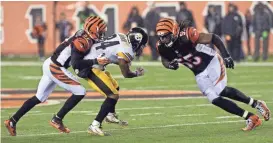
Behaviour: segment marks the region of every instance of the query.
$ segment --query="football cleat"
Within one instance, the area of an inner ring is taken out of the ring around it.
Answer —
[[[91,124],[88,129],[87,132],[90,134],[98,136],[109,136],[112,135],[106,132],[102,131],[102,129],[100,125],[93,125]]]
[[[5,120],[4,123],[7,129],[11,136],[16,136],[16,124],[15,124],[10,120]]]
[[[264,117],[265,121],[268,121],[270,118],[270,111],[265,102],[260,100],[259,101],[258,99],[256,108],[260,114]]]
[[[57,118],[55,114],[52,119],[49,123],[50,125],[58,130],[62,133],[70,133],[70,129],[69,129],[64,125],[62,120]]]
[[[263,123],[262,122],[257,115],[254,115],[250,116],[246,121],[246,125],[248,125],[244,128],[241,129],[244,131],[250,131],[259,126]]]
[[[128,126],[128,122],[123,120],[119,120],[117,114],[115,113],[110,113],[106,116],[105,121],[107,123],[111,123],[109,124],[113,123],[114,124],[118,124],[122,126]]]

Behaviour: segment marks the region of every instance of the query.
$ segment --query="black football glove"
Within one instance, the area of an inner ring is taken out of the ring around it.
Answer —
[[[230,57],[226,57],[228,58],[224,58],[224,63],[225,61],[226,68],[230,68],[234,69],[234,62],[232,58]]]
[[[175,60],[174,60],[170,62],[168,66],[169,69],[176,70],[179,68],[179,63]]]

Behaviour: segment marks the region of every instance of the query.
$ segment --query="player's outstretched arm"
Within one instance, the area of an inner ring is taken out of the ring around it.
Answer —
[[[130,69],[130,63],[126,61],[123,59],[119,59],[119,65],[122,75],[126,78],[132,78],[144,75],[144,69],[140,68],[136,68],[138,69],[134,72],[133,73]]]

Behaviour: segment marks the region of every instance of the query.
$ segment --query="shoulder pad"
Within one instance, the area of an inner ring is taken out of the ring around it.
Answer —
[[[83,53],[90,49],[90,48],[93,44],[92,40],[87,40],[86,38],[82,37],[77,37],[77,38],[73,40],[73,44],[76,50],[82,53]]]
[[[197,41],[199,37],[199,33],[196,28],[192,27],[188,27],[190,28],[187,28],[186,35],[187,33],[187,37],[192,43],[196,43],[196,41]]]
[[[121,33],[119,33],[118,36],[119,36],[121,41],[128,43],[129,42],[127,36],[125,34]]]

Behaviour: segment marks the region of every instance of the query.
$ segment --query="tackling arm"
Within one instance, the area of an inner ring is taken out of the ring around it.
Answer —
[[[79,77],[86,78],[90,70],[94,64],[97,64],[104,65],[109,63],[109,59],[108,59],[104,57],[100,57],[93,59],[84,59],[84,56],[90,51],[90,47],[93,45],[88,45],[93,43],[89,43],[82,38],[76,38],[71,45],[72,50],[71,51],[71,62],[72,66],[76,73]]]

